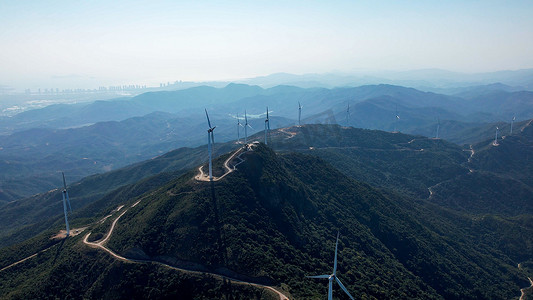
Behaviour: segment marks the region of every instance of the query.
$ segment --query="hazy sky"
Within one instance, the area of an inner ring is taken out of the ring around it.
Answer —
[[[123,1],[113,0],[23,1],[7,0],[0,3],[0,84],[21,88],[37,88],[96,87],[103,85],[132,83],[154,85],[160,82],[180,80],[214,80],[243,78],[279,72],[297,73],[352,72],[358,70],[404,70],[435,68],[466,72],[533,68],[533,1],[355,1],[254,1]]]

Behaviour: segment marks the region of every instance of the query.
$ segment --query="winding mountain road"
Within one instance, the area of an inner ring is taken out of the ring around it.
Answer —
[[[234,171],[236,166],[243,162],[245,160],[242,160],[241,155],[251,150],[254,144],[248,144],[244,146],[235,151],[224,163],[225,172],[222,176],[218,177],[213,176],[212,182],[213,181],[218,181],[222,179],[230,173]],[[209,176],[204,173],[203,169],[203,165],[198,168],[198,173],[195,177],[196,180],[201,181],[210,181]],[[240,160],[237,164],[233,164],[233,167],[230,167],[230,162],[236,158]]]
[[[126,209],[114,220],[105,238],[99,241],[95,242],[89,242],[88,239],[91,233],[86,234],[83,240],[83,243],[93,248],[98,248],[104,250],[115,258],[119,260],[127,262],[140,263],[149,263],[156,264],[175,270],[192,274],[203,275],[208,274],[214,277],[221,279],[225,279],[233,282],[239,284],[244,284],[254,286],[254,287],[266,289],[271,291],[278,295],[280,300],[289,300],[289,298],[279,291],[272,287],[255,283],[249,282],[244,281],[219,274],[202,271],[203,272],[180,268],[173,266],[157,261],[152,260],[132,259],[121,256],[105,246],[105,245],[111,236],[118,221],[129,209]],[[135,207],[141,200],[139,200],[130,207]],[[46,249],[42,251],[49,250]]]

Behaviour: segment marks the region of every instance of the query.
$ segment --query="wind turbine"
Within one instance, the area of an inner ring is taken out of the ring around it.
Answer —
[[[336,275],[337,265],[337,252],[339,236],[338,232],[335,250],[334,266],[333,273],[330,275],[324,274],[326,275],[306,276],[309,278],[328,278],[329,282],[328,291],[328,300],[332,300],[332,289],[333,281],[336,281],[337,283],[342,289],[350,298],[350,299],[354,300],[354,299],[345,287],[341,282]]]
[[[400,118],[397,107],[397,104],[396,107],[396,116],[395,125],[394,132],[397,132],[398,122]]]
[[[72,213],[71,205],[70,203],[68,194],[67,189],[65,177],[63,172],[62,173],[63,181],[64,185],[64,189],[63,192],[65,193],[66,197],[67,204],[69,209],[69,212]]]
[[[265,145],[267,145],[267,137],[270,130],[269,117],[268,111],[268,107],[265,108],[267,109],[266,112],[265,127],[264,131],[265,129]]]
[[[238,135],[237,144],[240,144],[240,127],[243,127],[242,123],[240,123],[240,121],[238,113],[237,114],[237,131]]]
[[[302,107],[299,101],[298,104],[299,109],[298,120],[298,125],[301,126],[301,113]]]
[[[347,117],[346,121],[347,125],[349,123],[350,115],[350,107],[348,102],[347,111]]]
[[[438,118],[438,121],[436,133],[436,139],[440,138],[439,137],[440,120],[440,118]]]
[[[511,135],[513,131],[513,124],[515,120],[516,117],[514,115],[511,122],[510,133]]]
[[[247,129],[248,127],[253,128],[248,124],[246,111],[245,109],[245,122],[244,126],[245,136],[245,144],[247,144]]]
[[[214,134],[213,132],[216,127],[217,126],[212,127],[210,121],[206,108],[205,110],[208,123],[208,127],[209,127],[207,131],[208,135],[208,145],[209,165],[209,179],[211,180],[213,179],[212,172],[212,147],[214,147]]]
[[[497,138],[498,140],[498,134],[499,128],[497,125],[496,130],[495,139],[493,144],[496,145],[498,145]]]
[[[70,211],[72,211],[70,207],[70,202],[68,197],[68,193],[66,188],[66,184],[64,174],[62,171],[63,180],[64,184],[64,188],[62,191],[63,203],[65,219],[66,227],[66,237],[68,237],[70,233],[69,225],[68,221],[67,202],[68,200],[68,205],[70,209]]]

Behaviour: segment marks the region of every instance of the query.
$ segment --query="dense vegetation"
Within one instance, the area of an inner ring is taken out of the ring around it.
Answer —
[[[157,264],[124,263],[116,260],[102,251],[91,249],[80,243],[80,238],[76,237],[55,245],[47,251],[40,254],[35,258],[4,271],[0,272],[0,299],[44,299],[59,297],[65,299],[204,299],[265,299],[272,300],[276,299],[272,292],[247,285],[240,284],[207,275],[179,272]]]
[[[96,211],[102,212],[102,208],[112,205],[116,205],[141,192],[145,192],[166,182],[173,176],[180,174],[204,161],[207,152],[204,146],[196,148],[181,148],[158,157],[110,172],[90,176],[68,187],[70,198],[76,217],[94,217],[95,210],[79,212],[80,209],[97,201]],[[0,207],[0,245],[7,245],[22,241],[34,235],[40,231],[35,232],[31,235],[25,234],[18,231],[25,226],[33,226],[39,228],[45,228],[50,225],[49,218],[59,218],[62,214],[62,197],[59,188],[45,193],[35,195],[29,198],[9,203]],[[220,145],[217,144],[217,153],[224,153],[236,147],[232,142]],[[153,180],[147,182],[142,180],[155,175]]]
[[[395,298],[428,298],[441,296],[446,298],[513,297],[522,281],[513,262],[496,249],[474,244],[467,238],[443,238],[442,235],[455,237],[457,229],[467,235],[472,233],[459,228],[452,220],[439,219],[445,226],[434,221],[437,212],[425,212],[426,218],[418,218],[411,212],[416,204],[392,194],[384,195],[369,186],[352,181],[317,158],[293,154],[277,157],[265,148],[261,147],[248,157],[240,172],[228,177],[224,182],[215,184],[197,183],[186,177],[172,183],[148,198],[121,219],[110,247],[122,254],[164,261],[179,265],[184,264],[203,270],[226,272],[261,281],[287,284],[292,294],[298,298],[323,297],[325,284],[310,281],[302,285],[305,275],[327,272],[331,267],[332,244],[337,228],[342,234],[339,260],[339,276],[350,283],[349,288],[356,297]]]
[[[156,159],[114,173],[89,178],[77,187],[80,194],[100,185],[109,191],[86,202],[72,217],[72,223],[79,225],[93,224],[86,231],[102,236],[109,227],[109,220],[98,226],[98,221],[119,205],[140,202],[121,218],[108,245],[111,249],[129,258],[148,259],[194,270],[223,274],[249,281],[282,286],[296,299],[322,299],[326,293],[327,282],[304,277],[331,272],[336,232],[340,231],[338,276],[357,299],[413,298],[436,299],[510,299],[519,295],[519,289],[528,285],[533,254],[533,219],[530,212],[531,166],[527,162],[531,144],[530,125],[501,141],[497,148],[482,142],[474,146],[475,154],[468,163],[470,152],[445,141],[401,134],[341,127],[336,125],[308,125],[271,132],[270,145],[279,150],[278,154],[261,144],[243,156],[245,160],[234,173],[215,183],[195,181],[196,168],[186,171],[174,166],[193,166],[193,162],[180,155],[163,156],[167,161]],[[45,295],[79,298],[125,298],[174,297],[173,290],[182,289],[202,298],[231,298],[228,289],[247,299],[271,297],[254,288],[244,288],[206,276],[194,276],[166,269],[156,264],[133,264],[117,261],[101,251],[87,248],[78,236],[56,244],[48,237],[62,227],[62,217],[57,214],[51,220],[44,217],[33,225],[11,232],[11,236],[34,237],[30,240],[2,248],[0,256],[0,268],[43,249],[51,248],[28,261],[0,273],[0,298],[41,298]],[[223,173],[222,163],[230,154],[222,154],[215,162],[215,176]],[[112,191],[113,187],[133,178],[145,178]],[[150,172],[168,171],[149,177]],[[335,296],[345,299],[343,294],[334,292]],[[7,236],[2,240],[9,244]]]

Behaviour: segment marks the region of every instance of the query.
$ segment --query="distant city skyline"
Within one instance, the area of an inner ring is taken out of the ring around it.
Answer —
[[[392,70],[402,71],[433,68],[470,73],[533,68],[533,18],[529,17],[533,9],[533,1],[383,1],[375,2],[337,1],[332,2],[314,1],[247,1],[151,1],[53,1],[5,1],[0,4],[0,87],[20,90],[44,88],[64,89],[137,84],[157,87],[161,83],[178,81],[224,81],[248,78],[282,72],[295,74]]]

